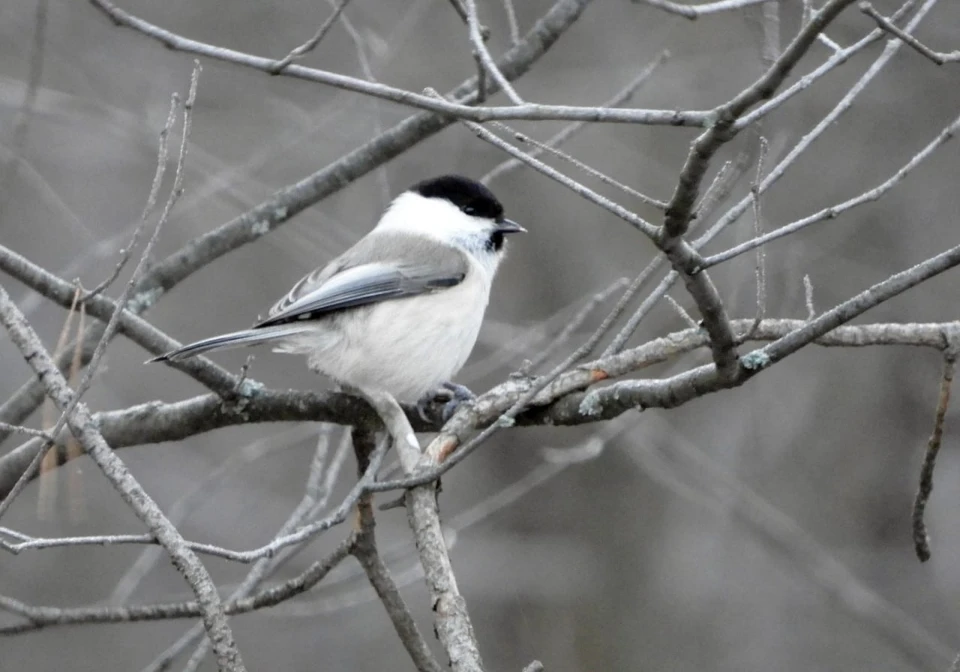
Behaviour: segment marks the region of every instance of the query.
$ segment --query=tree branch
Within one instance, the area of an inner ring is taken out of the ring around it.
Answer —
[[[78,402],[73,411],[67,418],[68,427],[87,453],[142,522],[146,525],[168,552],[174,564],[187,581],[197,597],[198,605],[206,630],[212,642],[221,669],[239,672],[245,669],[211,577],[196,555],[184,545],[184,539],[130,473],[124,464],[103,438],[84,404]],[[72,403],[73,393],[52,360],[38,337],[4,289],[0,285],[0,320],[29,365],[34,369],[50,396],[61,410],[66,410]]]

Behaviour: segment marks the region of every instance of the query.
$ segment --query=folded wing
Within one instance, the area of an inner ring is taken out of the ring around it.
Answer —
[[[315,319],[327,313],[370,304],[382,301],[414,296],[454,286],[462,282],[465,276],[465,269],[460,267],[429,267],[421,265],[396,265],[388,263],[369,263],[339,271],[326,279],[313,288],[309,288],[293,301],[284,300],[267,319],[257,324],[254,328],[259,328]]]

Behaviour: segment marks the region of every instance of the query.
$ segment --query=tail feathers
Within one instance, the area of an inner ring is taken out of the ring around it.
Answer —
[[[276,328],[252,329],[225,334],[201,340],[148,360],[144,363],[168,361],[178,361],[194,357],[213,350],[228,349],[256,345],[267,342],[280,340],[309,330],[305,327],[298,327],[292,325]]]

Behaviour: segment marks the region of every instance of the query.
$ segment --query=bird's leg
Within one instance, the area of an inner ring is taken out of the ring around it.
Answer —
[[[477,396],[465,386],[448,381],[441,384],[439,388],[428,392],[419,399],[416,406],[419,415],[426,422],[430,421],[426,411],[432,403],[439,399],[445,399],[441,417],[445,424],[454,414],[462,403],[474,400]]]

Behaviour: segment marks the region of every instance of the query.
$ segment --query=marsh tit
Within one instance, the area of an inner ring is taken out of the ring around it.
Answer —
[[[394,199],[371,232],[334,260],[304,277],[269,312],[268,317],[249,329],[208,338],[180,348],[149,361],[177,361],[214,350],[262,344],[271,345],[276,352],[307,355],[309,368],[340,383],[390,392],[397,400],[422,402],[443,385],[457,397],[470,396],[467,390],[449,381],[464,365],[476,342],[496,270],[504,255],[506,235],[526,230],[504,216],[501,202],[483,185],[462,176],[446,175],[417,183]]]

